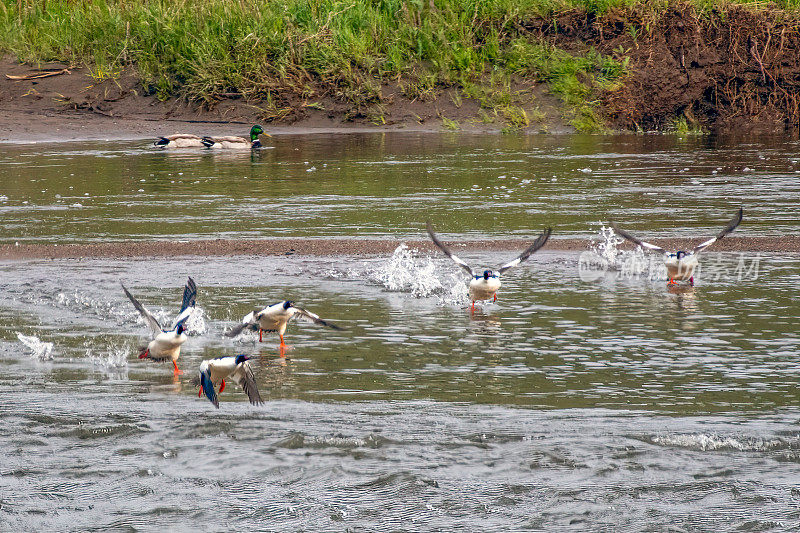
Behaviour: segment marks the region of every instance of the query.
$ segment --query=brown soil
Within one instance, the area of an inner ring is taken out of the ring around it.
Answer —
[[[615,9],[597,19],[586,13],[571,12],[563,14],[556,24],[541,25],[537,30],[556,44],[567,48],[588,45],[620,59],[629,57],[629,77],[622,88],[603,94],[603,104],[612,126],[627,129],[663,129],[678,117],[686,118],[687,124],[725,132],[797,133],[800,125],[800,14],[767,6],[744,6],[729,5],[700,14],[692,4],[676,2],[661,14],[646,4],[627,9]]]
[[[0,60],[0,120],[4,125],[0,141],[25,142],[58,140],[127,139],[149,138],[179,132],[210,135],[245,134],[253,123],[264,124],[271,134],[290,133],[385,131],[415,131],[434,132],[445,131],[444,119],[456,122],[461,132],[497,132],[506,125],[499,117],[489,124],[479,120],[479,106],[474,100],[459,101],[445,89],[435,100],[410,100],[402,95],[397,84],[383,86],[381,101],[374,106],[362,109],[333,98],[321,99],[322,109],[310,107],[301,101],[285,102],[291,112],[280,120],[266,123],[258,101],[247,101],[234,94],[215,103],[211,109],[176,99],[164,102],[151,95],[145,95],[135,71],[129,68],[117,79],[95,80],[86,68],[57,64],[26,66],[8,57]],[[559,133],[574,131],[562,119],[556,98],[548,94],[544,86],[520,81],[515,89],[528,93],[529,102],[527,111],[544,113],[545,118],[530,129]],[[21,76],[61,71],[66,68],[68,72],[48,77],[25,80],[10,80],[6,75]]]
[[[297,255],[335,256],[340,255],[363,256],[390,254],[404,241],[411,248],[432,253],[439,253],[429,240],[417,240],[309,239],[265,239],[261,240],[230,240],[154,241],[64,245],[29,244],[17,245],[0,245],[0,260],[84,258],[169,257],[192,256],[229,256],[252,255],[258,256]],[[713,250],[731,252],[800,253],[800,236],[781,236],[777,237],[729,237],[715,244]],[[465,241],[451,244],[455,250],[483,250],[516,252],[525,248],[531,242],[523,240],[495,240],[491,241]],[[582,251],[589,247],[590,241],[583,239],[552,239],[547,244],[544,250],[559,251]],[[702,240],[690,241],[683,239],[656,239],[654,243],[667,249],[686,249],[698,244]]]

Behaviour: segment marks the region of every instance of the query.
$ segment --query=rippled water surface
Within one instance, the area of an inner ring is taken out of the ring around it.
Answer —
[[[394,255],[371,257],[254,257],[0,262],[0,531],[91,530],[440,530],[779,531],[800,527],[800,390],[798,386],[800,257],[792,254],[709,254],[695,287],[668,288],[660,276],[611,271],[588,282],[580,278],[578,252],[543,251],[505,275],[498,302],[469,311],[462,272],[449,261],[400,246]],[[775,140],[743,145],[701,139],[380,135],[282,138],[262,153],[230,156],[155,151],[143,144],[0,147],[0,242],[66,242],[164,237],[393,236],[418,238],[428,215],[453,238],[532,233],[551,223],[559,234],[593,235],[610,215],[657,236],[713,232],[741,203],[747,207],[741,235],[796,233],[800,221],[797,143]],[[148,331],[120,289],[121,280],[165,323],[174,318],[188,274],[199,286],[198,305],[179,363],[185,374],[174,378],[170,366],[140,361],[134,354]],[[238,353],[260,356],[256,371],[265,406],[252,407],[234,383],[222,393],[218,411],[189,382],[203,359]],[[290,324],[283,358],[274,335],[228,339],[221,334],[255,306],[288,298],[346,328],[338,332],[302,322]],[[511,252],[463,252],[474,265],[501,265]]]
[[[3,146],[0,150],[0,238],[27,242],[117,240],[128,238],[206,238],[306,236],[419,236],[426,217],[435,220],[445,234],[526,236],[546,224],[556,225],[559,235],[590,235],[610,217],[660,237],[686,235],[688,230],[714,231],[743,204],[748,210],[748,232],[753,235],[800,230],[800,142],[775,139],[739,144],[697,137],[498,136],[383,134],[371,135],[277,136],[272,147],[252,153],[154,149],[148,142],[64,144],[57,146]]]

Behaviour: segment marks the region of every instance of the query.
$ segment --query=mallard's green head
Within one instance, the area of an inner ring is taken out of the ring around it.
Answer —
[[[255,125],[251,128],[250,135],[251,141],[255,141],[258,137],[260,135],[265,134],[264,130],[263,129],[260,125]]]

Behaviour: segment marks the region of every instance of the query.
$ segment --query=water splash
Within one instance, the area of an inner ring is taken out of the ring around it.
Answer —
[[[607,269],[616,271],[621,275],[632,277],[648,277],[652,279],[661,279],[666,273],[665,267],[656,254],[646,254],[640,246],[633,250],[619,250],[618,246],[626,241],[616,234],[613,228],[602,225],[598,237],[593,238],[588,250],[596,256],[599,263],[605,265]]]
[[[184,324],[186,336],[197,336],[205,334],[208,330],[206,314],[203,308],[196,306],[194,311]],[[175,316],[169,312],[162,309],[157,311],[151,311],[156,318],[163,327],[167,327],[174,328],[176,325],[174,321]],[[136,312],[138,322],[144,324],[144,319]]]
[[[119,325],[145,324],[144,320],[138,312],[127,303],[111,302],[96,299],[82,291],[75,290],[71,293],[58,292],[53,299],[56,305],[81,314],[88,313],[104,320],[114,320]],[[187,336],[196,336],[205,334],[208,330],[207,318],[204,309],[198,306],[185,324]],[[161,309],[155,310],[149,309],[163,327],[174,327],[174,317],[171,312]],[[48,295],[44,295],[40,298],[28,299],[33,303],[40,304],[49,300]]]
[[[800,446],[800,439],[796,438],[787,439],[777,438],[768,439],[759,437],[737,436],[727,436],[712,434],[695,433],[697,434],[678,434],[653,436],[648,439],[651,443],[662,446],[684,448],[705,451],[727,450],[746,451],[764,451],[794,449]]]
[[[88,350],[86,355],[90,362],[95,366],[109,370],[119,370],[127,368],[128,364],[128,355],[133,352],[129,346],[123,346],[121,347],[110,347],[97,353],[92,350]]]
[[[44,342],[35,336],[26,336],[19,332],[16,332],[19,341],[31,351],[30,355],[34,358],[40,361],[50,360],[54,358],[52,354],[54,346],[53,342]]]
[[[120,320],[129,313],[123,311],[118,304],[96,299],[81,291],[74,290],[72,294],[68,294],[64,292],[58,292],[54,298],[56,305],[82,314],[88,312],[98,317],[106,319],[112,317]],[[43,295],[44,300],[48,300],[48,295]]]
[[[369,279],[383,286],[390,291],[408,293],[417,298],[436,296],[443,302],[454,303],[465,301],[467,290],[463,277],[451,273],[442,275],[437,272],[436,263],[429,257],[422,258],[418,257],[403,243],[396,248],[390,259],[376,269],[367,273]]]
[[[186,322],[185,324],[186,328],[186,334],[189,336],[197,336],[202,335],[208,332],[208,325],[205,310],[200,307],[196,307],[194,311]]]

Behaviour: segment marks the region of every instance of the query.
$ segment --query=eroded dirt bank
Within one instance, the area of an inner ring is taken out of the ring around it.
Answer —
[[[669,129],[679,121],[690,127],[694,126],[722,132],[757,132],[780,133],[788,131],[796,135],[800,126],[800,13],[766,4],[750,6],[724,4],[702,13],[694,4],[674,2],[662,13],[644,3],[625,9],[614,9],[599,17],[574,11],[562,14],[556,21],[534,29],[557,46],[573,49],[588,45],[628,63],[628,75],[621,87],[602,92],[602,107],[610,126],[623,129]]]
[[[35,244],[0,244],[0,260],[52,259],[69,258],[104,258],[259,255],[268,256],[297,254],[302,255],[372,255],[391,254],[401,243],[405,243],[411,248],[431,253],[439,253],[428,240],[365,239],[265,239],[261,240],[204,240],[182,241],[149,241],[59,245]],[[729,237],[715,244],[713,251],[728,252],[754,252],[800,253],[800,236],[780,236],[776,237]],[[464,241],[451,244],[454,250],[478,250],[507,251],[512,254],[527,247],[531,241],[516,239],[500,239],[485,241]],[[585,239],[551,239],[544,250],[563,251],[580,251],[588,249],[591,243]],[[703,240],[671,239],[654,239],[654,243],[667,249],[689,249]],[[626,244],[620,248],[632,248]]]

